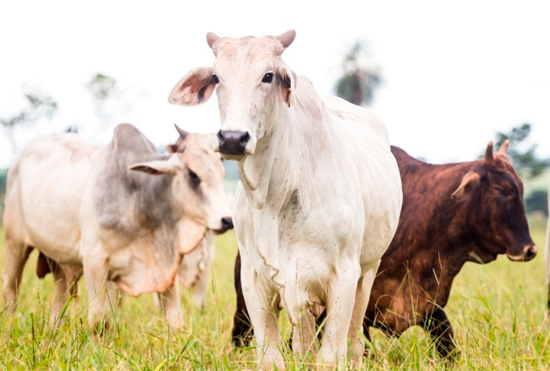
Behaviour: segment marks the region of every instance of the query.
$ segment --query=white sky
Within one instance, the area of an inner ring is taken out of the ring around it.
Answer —
[[[321,95],[331,94],[343,55],[357,39],[369,41],[374,55],[382,67],[385,84],[377,92],[372,109],[387,125],[392,142],[414,155],[435,163],[474,160],[499,131],[504,132],[524,122],[531,122],[538,155],[550,157],[550,3],[546,1],[470,1],[293,1],[281,0],[272,2],[228,0],[194,1],[171,0],[155,1],[97,0],[92,2],[15,0],[0,2],[0,118],[16,115],[24,105],[23,92],[38,90],[50,95],[59,103],[59,109],[53,124],[27,128],[18,138],[21,145],[33,136],[63,129],[72,124],[80,125],[82,135],[101,142],[108,140],[115,125],[121,122],[134,123],[157,145],[172,142],[177,136],[172,124],[177,123],[188,131],[213,132],[219,128],[217,101],[213,99],[199,107],[172,106],[167,103],[167,95],[178,80],[193,67],[212,65],[213,55],[206,43],[205,33],[212,31],[221,36],[278,35],[294,27],[297,38],[282,57],[296,73],[310,78]],[[114,77],[126,94],[112,111],[112,125],[99,136],[92,129],[98,125],[91,98],[84,86],[96,72]],[[12,157],[5,131],[0,131],[0,167],[7,165]]]

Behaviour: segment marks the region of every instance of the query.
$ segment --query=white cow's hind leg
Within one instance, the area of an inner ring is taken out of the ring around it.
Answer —
[[[181,308],[179,292],[179,286],[178,281],[176,276],[174,284],[163,293],[159,293],[159,297],[160,305],[164,312],[165,318],[168,325],[171,330],[174,331],[180,330],[184,328],[184,323]]]
[[[359,280],[355,297],[355,303],[353,310],[351,322],[349,330],[350,348],[350,356],[353,368],[359,369],[362,363],[365,346],[362,328],[363,322],[367,308],[371,290],[380,262],[378,261],[366,271],[365,275]]]
[[[327,316],[322,342],[322,346],[318,355],[318,362],[326,367],[337,367],[342,370],[346,368],[348,332],[344,329],[348,329],[350,324],[354,305],[358,279],[359,279],[359,267],[354,271],[353,264],[349,263],[344,269],[337,270],[336,277],[330,284],[326,306]]]
[[[19,295],[23,269],[26,262],[29,256],[32,251],[32,247],[27,247],[21,242],[17,242],[6,236],[4,248],[5,250],[5,267],[2,275],[3,283],[3,291],[4,301],[8,308],[8,313],[13,314],[15,310],[17,299]]]
[[[280,348],[281,340],[278,327],[279,307],[279,299],[276,292],[267,288],[260,280],[249,263],[247,263],[244,258],[241,258],[242,263],[241,270],[241,278],[243,293],[253,327],[256,340],[257,350],[257,357],[259,364],[261,370],[272,370],[276,368],[280,370],[285,368],[284,361]]]

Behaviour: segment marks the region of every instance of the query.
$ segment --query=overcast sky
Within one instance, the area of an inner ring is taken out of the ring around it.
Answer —
[[[18,114],[24,106],[23,92],[38,91],[50,95],[60,106],[52,124],[29,127],[21,131],[17,141],[22,144],[33,136],[62,130],[72,124],[80,126],[82,135],[99,142],[108,141],[115,125],[121,122],[132,122],[157,145],[172,142],[177,136],[172,124],[177,123],[188,131],[213,132],[219,129],[218,102],[214,99],[199,107],[172,106],[167,103],[168,94],[177,81],[193,67],[212,65],[213,56],[204,36],[209,30],[221,36],[278,35],[292,28],[298,32],[295,40],[282,57],[296,73],[308,77],[321,95],[332,94],[343,56],[356,40],[368,41],[385,79],[370,109],[386,123],[392,143],[403,148],[412,155],[435,163],[474,160],[499,131],[504,132],[524,122],[531,123],[539,156],[550,156],[550,6],[548,1],[348,1],[217,1],[146,1],[97,0],[92,2],[16,0],[0,2],[0,119]],[[98,133],[98,119],[85,84],[98,72],[115,78],[123,93],[109,109],[110,127]],[[0,167],[9,164],[12,154],[4,131],[0,131]]]

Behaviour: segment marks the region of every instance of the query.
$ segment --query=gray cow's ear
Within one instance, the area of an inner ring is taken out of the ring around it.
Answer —
[[[212,94],[218,81],[213,73],[213,69],[208,67],[201,67],[193,69],[189,72],[177,83],[169,94],[168,101],[171,104],[185,105],[189,106],[196,105],[206,102]]]
[[[133,164],[128,167],[129,170],[142,172],[153,175],[175,174],[178,169],[176,165],[168,161],[160,161],[152,161]]]
[[[471,192],[479,186],[480,182],[480,176],[476,173],[472,171],[466,173],[462,179],[462,181],[458,188],[452,193],[451,198],[458,202],[463,202]]]

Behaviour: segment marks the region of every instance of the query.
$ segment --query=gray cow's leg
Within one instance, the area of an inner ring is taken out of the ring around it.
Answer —
[[[434,342],[439,355],[444,358],[448,358],[451,360],[458,356],[458,352],[456,349],[454,338],[454,334],[452,329],[451,324],[442,308],[436,308],[433,312],[428,314],[422,324],[422,326],[431,336]]]
[[[54,276],[55,288],[54,297],[51,309],[50,320],[50,325],[53,326],[61,322],[62,318],[60,318],[64,308],[68,303],[69,299],[72,297],[76,297],[78,293],[78,281],[82,274],[82,269],[83,268],[69,265],[57,265],[56,263],[50,262],[51,266],[51,270]]]
[[[179,286],[178,281],[176,276],[173,285],[164,292],[159,294],[160,305],[164,312],[165,318],[170,330],[175,331],[183,329],[184,325],[180,302],[179,297]]]
[[[4,247],[5,251],[5,267],[2,275],[3,283],[3,290],[4,302],[8,307],[8,311],[11,315],[14,313],[21,283],[23,268],[33,248],[25,246],[23,243],[17,242],[10,238],[6,238]]]
[[[108,311],[106,285],[108,270],[107,259],[99,256],[101,249],[97,248],[98,254],[96,255],[91,254],[83,255],[83,259],[84,265],[83,269],[85,282],[88,295],[88,319],[91,327],[101,334],[107,326]]]

